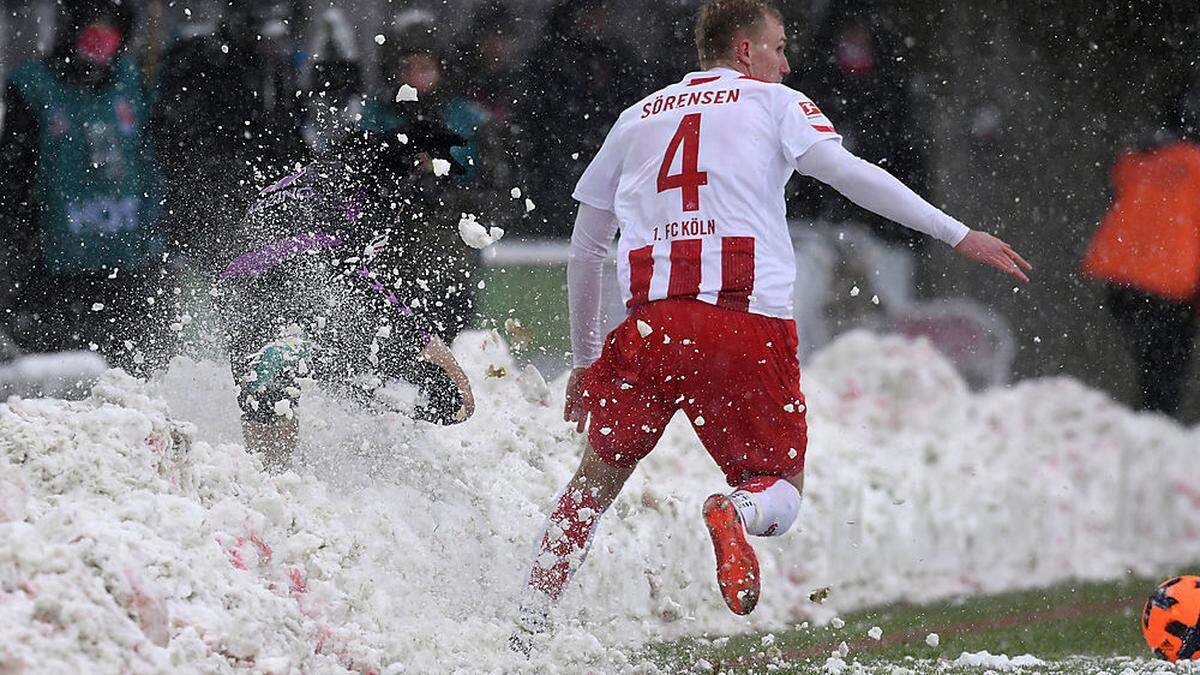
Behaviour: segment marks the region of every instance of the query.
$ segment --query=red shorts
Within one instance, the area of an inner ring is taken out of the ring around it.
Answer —
[[[632,467],[654,448],[676,410],[684,411],[705,448],[721,468],[732,487],[758,476],[791,477],[803,470],[807,438],[806,409],[800,383],[795,322],[726,309],[695,300],[666,299],[640,306],[606,338],[601,358],[588,369],[584,377],[584,402],[591,415],[589,442],[599,458],[615,466]]]

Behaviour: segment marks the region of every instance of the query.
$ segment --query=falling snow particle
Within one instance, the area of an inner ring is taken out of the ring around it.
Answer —
[[[377,44],[382,45],[386,42],[386,37],[382,34],[377,34],[374,39]]]
[[[931,647],[938,647],[940,643],[940,636],[936,633],[931,633],[926,636],[925,641],[926,644]]]
[[[761,638],[760,642],[763,647],[769,647],[775,644],[776,638],[774,634],[767,634]]]
[[[533,211],[536,207],[534,203],[530,198],[526,198],[525,203],[525,209],[527,213]]]
[[[403,84],[399,89],[394,100],[397,102],[414,101],[418,101],[418,93],[415,88],[408,84]]]
[[[883,632],[881,628],[877,626],[870,628],[867,634],[870,638],[877,641],[881,639]]]
[[[851,289],[850,294],[851,297],[856,297],[860,294],[860,290],[859,287],[855,286]]]
[[[433,172],[435,176],[444,176],[449,174],[451,167],[451,163],[447,160],[439,158],[433,158],[432,161]]]
[[[91,306],[91,310],[98,312],[104,310],[104,304],[97,302]]]
[[[637,324],[637,329],[640,335],[644,338],[651,334],[653,330],[651,326],[642,320],[638,320],[636,326]]]
[[[878,296],[879,295],[873,295],[871,299],[871,302],[876,305],[880,305],[880,300]]]
[[[705,422],[705,420],[703,416],[697,416],[694,421],[695,426],[704,426]]]
[[[483,249],[501,239],[504,235],[504,229],[494,226],[487,230],[477,220],[477,216],[473,214],[462,214],[458,226],[461,239],[469,246],[476,249]]]
[[[603,427],[599,429],[599,430],[601,434],[606,436],[612,433],[612,429],[609,427]]]
[[[838,617],[834,617],[831,621],[831,625],[836,629],[840,629],[845,626],[845,622]]]
[[[518,187],[514,187],[510,190],[510,194],[513,199],[517,199],[521,197],[521,189]]]

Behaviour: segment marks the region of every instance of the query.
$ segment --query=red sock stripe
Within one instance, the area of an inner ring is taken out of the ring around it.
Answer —
[[[627,303],[627,307],[631,308],[648,302],[649,289],[653,271],[653,248],[651,244],[629,252],[631,298]]]
[[[718,297],[718,306],[739,311],[748,311],[749,297],[753,291],[755,279],[755,239],[751,237],[722,237],[722,287]]]
[[[590,493],[567,490],[560,498],[555,510],[551,515],[528,581],[530,586],[557,600],[585,555],[593,533],[603,512],[597,500]]]
[[[699,292],[701,280],[701,263],[702,241],[698,239],[680,240],[672,242],[670,254],[670,274],[668,292],[668,298],[695,298]]]

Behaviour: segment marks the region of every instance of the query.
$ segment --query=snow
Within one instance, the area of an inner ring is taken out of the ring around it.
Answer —
[[[870,638],[877,641],[882,638],[883,632],[881,628],[877,626],[873,626],[867,633]]]
[[[514,610],[546,511],[578,462],[579,441],[561,418],[563,378],[546,387],[534,370],[519,368],[496,333],[463,335],[453,347],[475,387],[478,413],[462,426],[434,427],[396,415],[372,416],[350,410],[308,385],[299,405],[302,444],[296,472],[271,478],[242,447],[228,364],[176,358],[166,376],[148,385],[109,371],[84,401],[11,399],[0,407],[0,667],[13,671],[394,672],[630,670],[637,644],[689,635],[779,630],[871,604],[1043,585],[1070,577],[1117,578],[1128,568],[1151,575],[1200,556],[1200,513],[1162,466],[1193,466],[1200,457],[1200,433],[1154,415],[1135,414],[1068,378],[1042,379],[974,395],[929,344],[857,333],[845,336],[817,355],[804,374],[811,434],[805,502],[796,528],[784,537],[754,539],[763,573],[763,595],[753,615],[736,618],[721,603],[699,514],[703,500],[724,483],[682,416],[674,420],[601,523],[590,556],[554,618],[561,627],[545,651],[526,661],[507,650]],[[988,668],[1022,667],[1027,657],[975,656]],[[826,585],[833,589],[822,605],[808,601],[809,593]]]
[[[1028,654],[1015,657],[1010,657],[1004,654],[992,655],[987,650],[974,653],[964,652],[954,661],[955,665],[974,667],[981,667],[1003,671],[1044,665],[1043,661]]]
[[[936,633],[931,633],[926,636],[925,643],[929,646],[935,648],[939,646],[940,642],[940,636]]]
[[[434,175],[439,177],[449,175],[451,168],[451,162],[448,160],[440,158],[433,158],[431,161]]]
[[[491,245],[503,237],[505,233],[503,229],[495,226],[487,229],[477,221],[477,217],[473,214],[463,214],[458,225],[460,236],[464,243],[473,248],[482,249]]]
[[[401,85],[398,90],[395,98],[395,102],[418,101],[418,92],[414,87],[406,83]]]
[[[644,321],[639,319],[636,323],[636,327],[641,337],[644,338],[648,337],[653,331],[653,328],[649,324]]]

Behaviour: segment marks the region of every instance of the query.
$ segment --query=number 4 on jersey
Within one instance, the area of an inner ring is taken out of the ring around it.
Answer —
[[[699,187],[707,184],[707,172],[699,171],[697,166],[699,149],[701,113],[693,113],[684,116],[679,125],[666,150],[657,178],[657,189],[659,193],[669,190],[678,189],[682,190],[682,211],[687,212],[699,210]],[[671,167],[681,145],[683,149],[680,173],[670,174]]]

